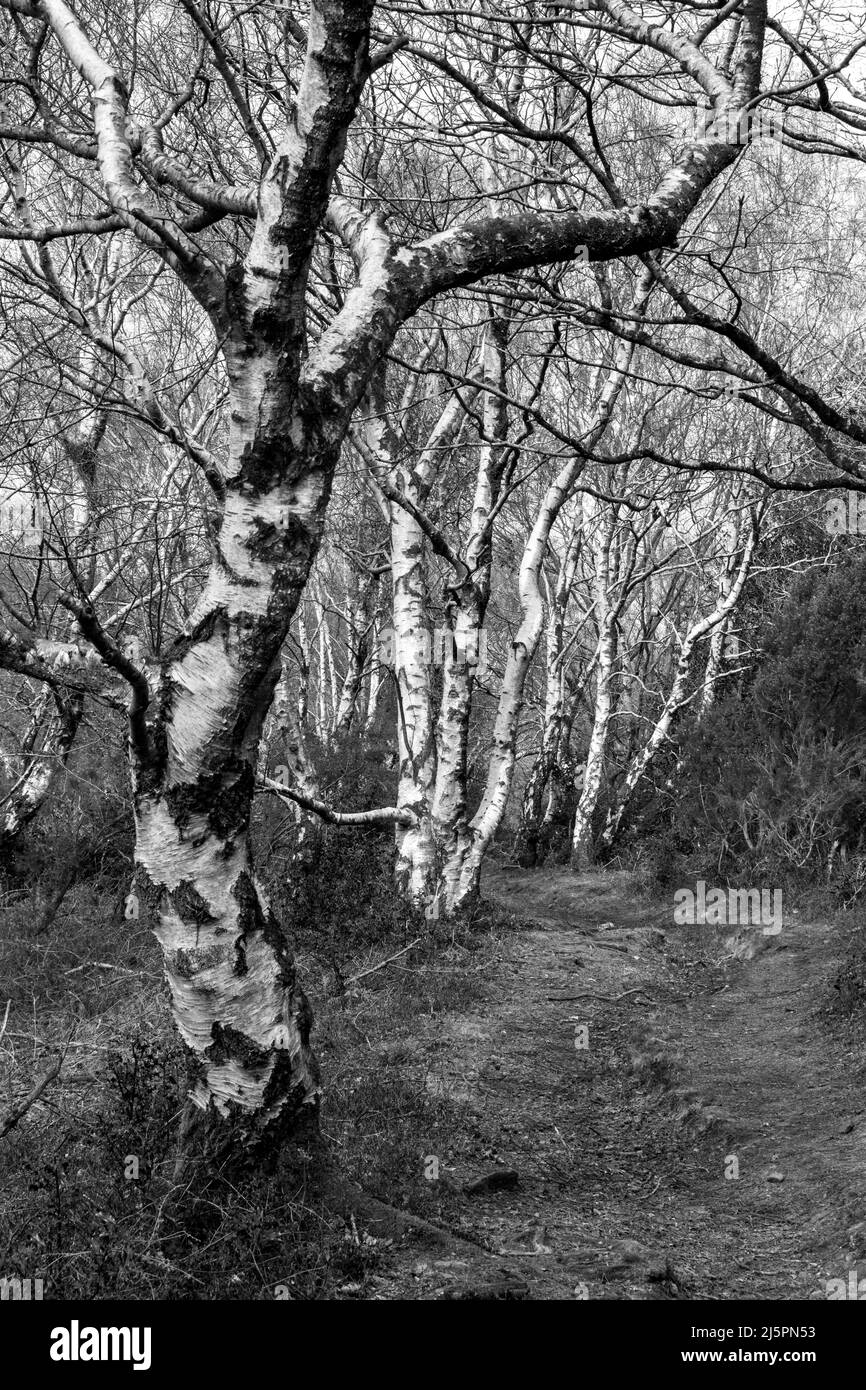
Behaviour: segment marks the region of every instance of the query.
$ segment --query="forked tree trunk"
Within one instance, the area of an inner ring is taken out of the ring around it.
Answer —
[[[713,132],[713,122],[754,102],[759,83],[765,0],[745,0],[734,83],[697,65],[714,104],[709,133],[687,149],[649,197],[636,207],[616,205],[610,212],[525,212],[458,225],[409,248],[393,242],[379,219],[361,214],[331,195],[367,74],[371,0],[318,0],[310,6],[304,68],[272,158],[252,116],[247,123],[260,161],[255,195],[193,176],[129,106],[129,88],[62,0],[0,0],[4,8],[40,20],[64,54],[63,83],[83,81],[92,100],[96,163],[112,214],[181,277],[210,317],[228,369],[230,433],[223,522],[204,594],[152,689],[107,635],[91,603],[64,597],[100,658],[131,685],[130,733],[140,890],[162,944],[174,1015],[195,1067],[192,1099],[206,1130],[246,1145],[281,1131],[317,1094],[316,1070],[309,1048],[310,1014],[287,942],[255,879],[249,831],[261,729],[279,673],[280,651],[315,556],[336,457],[352,414],[400,325],[428,299],[481,278],[572,258],[578,245],[592,260],[607,260],[671,245],[704,190],[740,153],[728,134]],[[547,497],[520,576],[524,619],[514,645],[496,723],[494,759],[484,800],[468,831],[470,846],[460,873],[460,897],[476,892],[481,859],[502,816],[511,782],[523,685],[541,628],[537,575],[552,522],[580,469],[570,463]],[[306,312],[307,284],[315,243],[326,216],[354,257],[357,279],[317,341]],[[252,241],[243,260],[221,270],[216,245],[204,249],[187,227],[189,189],[203,209],[253,218]],[[47,665],[54,643],[0,632],[0,655],[10,670],[55,680]],[[429,708],[419,696],[416,722],[405,742],[428,800]],[[620,386],[616,384],[583,445],[591,455]],[[664,38],[665,51],[689,69],[695,55],[674,36]],[[424,850],[411,855],[412,873],[426,874]],[[417,597],[414,581],[405,586],[408,617]],[[155,178],[169,186],[164,200],[150,193]],[[77,127],[71,146],[93,149]],[[642,28],[625,10],[626,32]],[[407,656],[416,673],[420,665],[414,647]]]
[[[425,534],[417,515],[425,505],[443,451],[451,447],[464,420],[465,408],[457,394],[447,403],[411,469],[400,464],[406,443],[398,437],[389,417],[385,372],[378,372],[370,393],[377,414],[366,422],[363,445],[372,475],[381,489],[389,529],[393,624],[386,643],[395,676],[398,762],[397,808],[411,819],[411,824],[397,823],[395,875],[397,890],[412,908],[429,912],[437,897],[438,860],[433,811],[437,772],[436,734],[431,673],[435,642],[428,617]]]

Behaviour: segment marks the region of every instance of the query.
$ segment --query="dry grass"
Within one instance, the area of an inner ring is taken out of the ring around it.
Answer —
[[[47,1297],[195,1298],[363,1297],[390,1254],[391,1244],[334,1212],[318,1177],[319,1156],[301,1148],[288,1152],[277,1173],[253,1178],[241,1189],[214,1172],[181,1186],[174,1182],[177,1124],[184,1096],[184,1063],[171,1023],[158,949],[146,927],[122,920],[113,898],[85,885],[70,892],[49,933],[34,937],[28,930],[33,904],[19,891],[0,905],[0,977],[11,982],[0,1001],[0,1109],[22,1098],[65,1043],[69,1045],[61,1074],[0,1146],[0,1275],[43,1278]],[[325,952],[313,950],[314,923],[308,922],[297,964],[316,1013],[315,1042],[327,1083],[321,1125],[328,1154],[346,1178],[391,1205],[436,1221],[448,1221],[448,1189],[424,1180],[424,1155],[450,1153],[460,1141],[462,1105],[430,1080],[431,1056],[419,1054],[417,1067],[394,1066],[415,1048],[418,1024],[470,1002],[496,960],[499,936],[489,921],[418,938],[418,925],[393,910],[376,911],[381,883],[337,956],[337,931],[324,932]]]

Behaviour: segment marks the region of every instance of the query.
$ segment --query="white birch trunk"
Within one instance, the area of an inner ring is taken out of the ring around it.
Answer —
[[[581,870],[593,862],[593,821],[603,780],[608,730],[612,705],[612,686],[616,612],[611,593],[611,548],[613,540],[614,517],[610,508],[596,505],[589,506],[586,516],[587,531],[594,536],[594,586],[595,610],[598,626],[598,643],[595,669],[596,677],[593,724],[587,749],[583,785],[576,809],[572,840],[571,862],[574,869]]]
[[[38,751],[34,746],[25,757],[25,766],[4,798],[0,812],[0,848],[6,856],[12,851],[23,831],[38,816],[59,774],[68,762],[83,712],[83,700],[79,695],[56,696],[54,713],[48,718]],[[40,717],[45,710],[51,697],[47,693],[39,705]]]
[[[568,460],[546,492],[524,548],[518,580],[518,591],[522,616],[506,664],[493,730],[492,747],[486,784],[479,807],[460,840],[457,852],[460,872],[451,876],[457,887],[448,904],[450,911],[466,906],[478,896],[482,862],[503,818],[512,785],[517,749],[517,737],[527,675],[544,628],[544,604],[540,587],[540,573],[552,528],[584,469],[583,454]],[[587,454],[596,448],[606,431],[635,353],[634,343],[620,342],[585,435]],[[650,291],[651,279],[646,275],[639,283],[632,309],[641,314]]]
[[[507,376],[508,323],[497,315],[488,323],[482,355],[483,376],[493,389],[485,393],[482,417],[484,445],[480,452],[465,559],[465,572],[452,587],[449,608],[450,623],[443,663],[443,686],[437,729],[437,774],[433,812],[433,821],[440,863],[437,908],[450,913],[458,899],[462,862],[469,839],[467,820],[467,788],[469,732],[475,679],[485,655],[484,625],[490,594],[493,557],[492,511],[498,500],[507,454],[508,416],[504,398]]]
[[[341,688],[335,724],[335,736],[339,738],[349,733],[362,713],[358,708],[370,650],[370,638],[372,627],[372,607],[376,581],[373,575],[356,576],[347,612],[347,664]]]
[[[760,532],[761,513],[755,511],[734,580],[717,602],[711,613],[691,626],[682,641],[674,680],[659,717],[643,747],[633,760],[622,783],[616,803],[610,808],[601,842],[608,848],[613,844],[620,830],[626,810],[637,787],[666,739],[675,716],[692,698],[687,694],[692,654],[698,641],[724,623],[736,607],[749,573]]]
[[[393,658],[397,684],[398,808],[412,812],[416,823],[396,827],[397,858],[395,871],[398,888],[412,906],[425,907],[433,900],[436,876],[436,855],[432,821],[432,807],[436,763],[430,668],[432,644],[427,615],[423,533],[415,520],[400,506],[392,503],[390,516],[393,599]]]
[[[566,730],[566,696],[565,641],[567,613],[581,546],[581,529],[579,524],[572,527],[562,565],[549,606],[546,635],[545,700],[539,751],[524,793],[518,851],[530,866],[543,861],[546,847],[541,841],[543,828],[552,824],[556,813],[554,784],[556,764],[565,755],[564,738]]]
[[[238,1119],[247,1140],[273,1120],[284,1120],[317,1096],[316,1071],[308,1046],[311,1013],[296,979],[291,951],[256,879],[249,842],[249,820],[261,730],[280,670],[279,652],[320,534],[325,485],[323,473],[309,461],[267,479],[268,443],[260,447],[258,495],[241,486],[256,448],[246,423],[261,418],[261,365],[230,362],[233,399],[232,457],[218,554],[185,638],[161,675],[155,747],[148,754],[134,748],[137,878],[162,948],[177,1027],[193,1058],[195,1078],[190,1098],[199,1109]]]

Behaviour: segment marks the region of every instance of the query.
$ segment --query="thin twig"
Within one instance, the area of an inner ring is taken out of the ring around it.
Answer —
[[[422,937],[418,936],[406,946],[392,956],[376,965],[346,979],[345,983],[348,984],[355,982],[383,968],[406,953],[421,941]]]
[[[63,972],[67,975],[80,972],[88,969],[117,970],[136,975],[146,973],[156,978],[156,973],[139,969],[134,969],[117,964],[107,963],[109,962],[87,961],[82,964]]]
[[[110,1052],[116,1050],[116,1048],[108,1045],[103,1045],[88,1041],[81,1042],[69,1041],[65,1044],[64,1051],[71,1047]],[[20,1032],[9,1032],[8,1037],[32,1041],[36,1044],[45,1046],[42,1039],[36,1034],[31,1034]]]
[[[609,1003],[619,1002],[631,995],[643,993],[654,1003],[658,1002],[651,997],[642,986],[625,991],[617,996],[604,996],[591,992],[585,992],[569,995],[547,996],[548,1001],[569,1002],[584,999],[591,999]]]
[[[652,1197],[659,1188],[662,1180],[661,1176],[659,1176],[656,1181],[655,1185],[650,1192],[644,1194],[636,1199],[638,1201],[645,1201]]]
[[[57,1059],[43,1075],[26,1098],[9,1109],[4,1117],[0,1118],[0,1139],[9,1133],[20,1121],[38,1100],[53,1080],[59,1075],[72,1039],[71,1033]]]

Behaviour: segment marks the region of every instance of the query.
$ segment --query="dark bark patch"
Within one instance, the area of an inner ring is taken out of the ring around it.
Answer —
[[[238,920],[240,931],[236,945],[238,958],[237,973],[243,974],[246,969],[246,939],[255,931],[261,932],[263,939],[272,951],[281,987],[291,993],[296,987],[296,974],[293,953],[281,926],[271,910],[264,911],[254,884],[248,872],[241,872],[232,890],[239,907]]]
[[[235,974],[242,975],[247,972],[246,949],[246,940],[253,932],[264,929],[264,917],[255,887],[248,873],[242,871],[233,887],[232,893],[239,906],[238,918],[239,934],[235,943],[236,960],[235,965]]]
[[[174,642],[166,657],[167,669],[171,670],[170,665],[181,661],[191,648],[201,643],[206,643],[212,636],[219,621],[227,622],[224,608],[215,607],[208,610],[189,632],[181,635]]]
[[[263,1049],[245,1034],[231,1026],[215,1022],[212,1027],[211,1034],[213,1042],[206,1050],[205,1054],[214,1065],[221,1065],[231,1061],[236,1063],[245,1071],[253,1071],[266,1068],[271,1056],[271,1049]]]
[[[218,966],[222,958],[222,950],[216,945],[208,947],[189,949],[183,947],[177,948],[172,954],[168,962],[170,968],[173,974],[189,980],[195,979],[210,965]],[[198,987],[200,991],[203,987],[200,983]]]
[[[287,1119],[292,1120],[302,1105],[306,1094],[305,1087],[294,1081],[294,1064],[289,1054],[284,1052],[276,1055],[275,1065],[263,1096],[263,1108],[267,1110],[282,1103],[283,1109]],[[314,1080],[318,1082],[318,1073],[314,1071]]]
[[[178,830],[183,831],[189,824],[193,816],[205,817],[208,828],[215,837],[231,846],[235,838],[245,835],[252,801],[255,779],[253,767],[240,756],[228,756],[215,744],[215,755],[219,757],[220,768],[210,773],[203,773],[195,782],[178,784],[168,789],[165,795],[166,805]]]
[[[224,840],[245,834],[249,823],[249,814],[253,796],[255,780],[254,770],[249,763],[238,758],[223,770],[218,786],[214,788],[207,823],[215,835]]]
[[[300,548],[306,551],[312,542],[307,528],[298,516],[287,509],[284,516],[278,524],[257,519],[255,523],[255,534],[246,544],[247,551],[256,559],[272,565],[280,565],[287,559],[293,559]]]
[[[207,902],[188,880],[184,880],[172,891],[172,898],[174,906],[181,920],[186,924],[193,924],[200,926],[216,920],[213,915]]]

